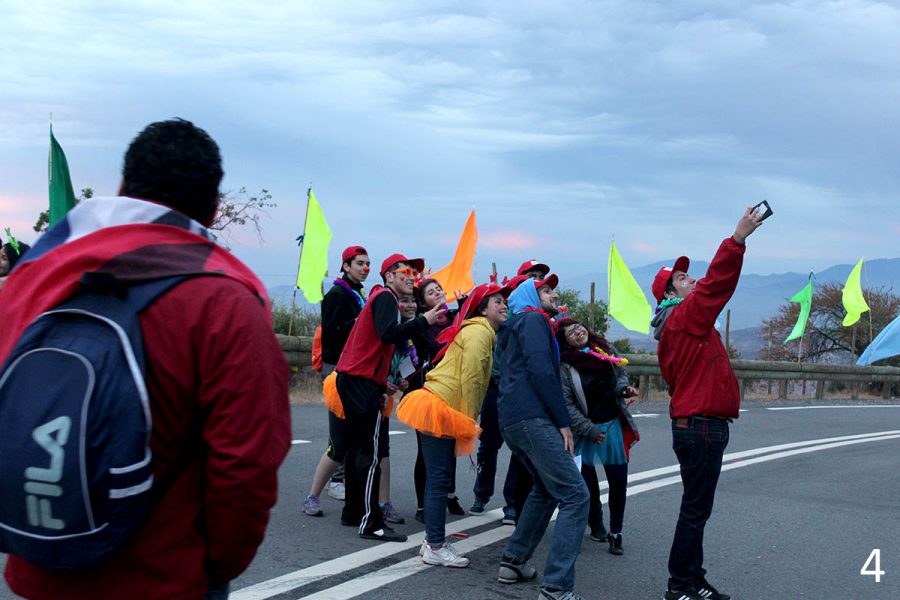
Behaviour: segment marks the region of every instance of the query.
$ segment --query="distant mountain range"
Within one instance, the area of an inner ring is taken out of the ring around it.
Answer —
[[[808,278],[808,273],[789,272],[768,275],[744,274],[741,278],[734,295],[726,308],[731,310],[730,334],[732,344],[744,358],[753,359],[764,344],[758,328],[763,320],[774,315],[778,307],[806,285]],[[900,290],[900,258],[888,259],[875,259],[864,263],[863,287]],[[606,272],[599,275],[586,275],[572,277],[570,281],[578,281],[579,285],[569,285],[570,278],[562,279],[562,286],[577,289],[583,298],[589,298],[591,277],[596,283],[596,295],[605,299],[607,291]],[[654,305],[650,288],[654,276],[661,267],[668,266],[674,262],[674,258],[633,269],[632,273],[650,302]],[[609,335],[610,339],[628,338],[640,349],[656,349],[655,341],[650,337],[627,330],[613,320]],[[834,265],[815,274],[816,286],[831,283],[844,284],[854,264]],[[692,261],[690,272],[695,278],[704,275],[709,266],[708,262]],[[724,335],[725,311],[720,319],[720,328]]]
[[[741,278],[735,294],[726,308],[731,310],[730,332],[732,345],[746,358],[756,358],[758,350],[765,345],[758,330],[762,320],[774,315],[778,307],[806,285],[808,274],[789,272],[769,275],[744,274]],[[862,282],[864,288],[880,288],[900,290],[900,258],[866,260]],[[606,273],[570,275],[563,268],[560,272],[561,287],[578,290],[584,300],[589,298],[591,281],[595,282],[597,298],[605,300],[607,292]],[[651,305],[655,305],[651,294],[650,287],[653,277],[661,267],[670,265],[674,262],[673,258],[632,269],[632,274],[641,286]],[[638,349],[655,350],[655,341],[650,337],[627,330],[613,319],[608,337],[612,339],[629,338]],[[854,265],[850,264],[840,264],[815,273],[816,285],[835,283],[843,285]],[[268,290],[274,301],[289,305],[294,290],[293,286],[277,286]],[[692,261],[690,274],[698,278],[705,273],[710,263],[701,261]],[[308,309],[318,310],[304,300],[302,293],[297,293],[297,306]],[[719,322],[724,335],[725,319],[725,312]]]

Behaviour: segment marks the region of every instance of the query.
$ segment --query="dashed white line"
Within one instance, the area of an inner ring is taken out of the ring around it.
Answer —
[[[296,445],[312,443],[308,440],[296,439],[298,440],[292,440],[291,443],[292,445]]]
[[[870,405],[866,404],[864,405],[816,405],[806,406],[784,407],[769,407],[765,410],[774,411],[806,410],[823,409],[846,409],[850,408],[854,409],[863,408],[900,408],[900,404],[886,404]]]

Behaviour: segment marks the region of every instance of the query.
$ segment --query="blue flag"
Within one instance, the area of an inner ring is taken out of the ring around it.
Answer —
[[[879,334],[865,350],[858,360],[857,365],[863,366],[867,366],[879,360],[890,358],[894,356],[900,355],[900,316],[898,316],[882,330]]]

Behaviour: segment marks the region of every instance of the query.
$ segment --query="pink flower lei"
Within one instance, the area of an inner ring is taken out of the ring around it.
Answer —
[[[623,357],[617,357],[603,351],[599,346],[589,347],[587,346],[580,351],[590,355],[602,361],[608,362],[623,367],[628,365],[628,360]]]

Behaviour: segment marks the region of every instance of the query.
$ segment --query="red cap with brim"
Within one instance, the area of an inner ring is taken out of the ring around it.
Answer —
[[[658,303],[662,303],[664,296],[666,287],[672,276],[675,270],[687,273],[689,268],[690,262],[689,258],[685,256],[680,256],[674,263],[673,267],[664,267],[659,270],[654,279],[652,286],[652,292]]]
[[[423,258],[417,258],[409,259],[402,254],[396,253],[398,254],[393,254],[383,261],[381,268],[380,274],[383,278],[386,272],[394,265],[401,262],[405,263],[417,271],[421,273],[424,269],[425,264]]]
[[[526,272],[534,270],[541,270],[545,277],[550,271],[550,267],[546,264],[540,263],[534,259],[523,262],[517,271],[517,275],[522,275]]]
[[[555,274],[551,274],[542,280],[535,280],[535,288],[539,289],[544,286],[548,286],[552,289],[556,289],[558,282],[558,278]]]
[[[342,254],[342,265],[340,271],[343,272],[344,270],[344,266],[347,262],[352,260],[354,257],[362,255],[368,255],[368,253],[364,247],[356,245],[357,246],[351,246],[345,249]]]

